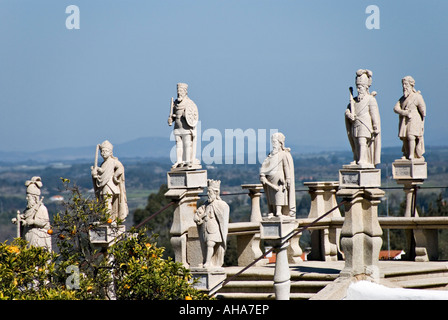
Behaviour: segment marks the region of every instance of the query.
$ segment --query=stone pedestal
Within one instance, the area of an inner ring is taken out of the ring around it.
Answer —
[[[115,227],[108,224],[96,224],[89,232],[89,236],[90,242],[93,246],[103,248],[107,248],[113,244],[117,238],[119,236],[124,233],[126,229],[125,225],[120,225]]]
[[[344,253],[345,259],[345,266],[340,275],[342,277],[353,277],[357,279],[363,279],[378,282],[380,275],[378,265],[379,254],[382,243],[382,231],[378,219],[377,207],[385,193],[381,190],[377,188],[355,188],[351,189],[342,189],[337,192],[337,196],[342,197],[345,202],[345,217],[341,232],[341,248]]]
[[[330,228],[329,229],[315,230],[311,232],[311,251],[308,255],[308,260],[337,261],[340,254],[339,247],[340,229]],[[305,182],[304,185],[308,187],[311,198],[311,205],[308,218],[312,219],[316,219],[324,214],[338,205],[336,198],[336,194],[339,184],[337,181],[330,181],[328,182]],[[327,216],[330,218],[337,217],[341,217],[340,210],[335,210]]]
[[[290,274],[287,249],[289,245],[288,241],[285,240],[292,235],[297,227],[297,223],[294,219],[282,216],[278,217],[274,217],[265,219],[261,222],[261,239],[270,240],[276,254],[276,260],[274,276],[274,289],[276,300],[290,300]]]
[[[423,180],[427,178],[427,163],[423,161],[403,159],[393,161],[392,166],[393,178],[397,180],[419,179]]]
[[[416,206],[417,187],[422,184],[427,177],[427,163],[423,161],[404,159],[398,159],[393,162],[392,166],[393,178],[396,180],[397,184],[402,184],[406,200],[405,217],[418,217],[419,215]],[[437,260],[438,256],[438,231],[435,229],[426,229],[422,230],[416,229],[414,230],[406,230],[407,247],[405,250],[408,259],[423,262],[433,260]]]
[[[181,189],[202,188],[207,186],[207,170],[185,170],[173,169],[167,173],[167,185],[169,189]]]
[[[190,268],[189,256],[187,248],[188,234],[189,227],[196,227],[193,217],[197,209],[197,203],[199,196],[207,185],[207,170],[193,170],[187,171],[173,170],[167,173],[169,190],[165,194],[166,197],[175,203],[175,207],[172,226],[170,230],[171,238],[171,244],[173,247],[175,255],[175,261],[183,263],[185,267]]]
[[[210,269],[202,268],[191,268],[190,270],[192,274],[193,278],[198,280],[198,283],[194,285],[195,288],[202,291],[209,292],[223,281],[226,279],[226,274],[224,268],[214,268]]]
[[[113,255],[108,254],[108,248],[113,245],[126,230],[125,225],[111,226],[113,225],[96,223],[93,228],[89,230],[89,240],[93,247],[99,249],[111,265],[113,263],[114,259]],[[112,281],[106,289],[108,299],[112,300],[116,300],[115,286]]]
[[[380,169],[371,168],[363,169],[356,166],[358,165],[344,165],[342,169],[339,170],[339,188],[379,188],[381,185],[381,173]]]
[[[418,216],[418,214],[415,209],[414,202],[414,197],[417,186],[422,184],[427,177],[427,162],[409,160],[405,159],[401,159],[393,162],[392,166],[393,178],[396,180],[397,184],[402,184],[406,197],[406,204],[405,217],[409,217]]]

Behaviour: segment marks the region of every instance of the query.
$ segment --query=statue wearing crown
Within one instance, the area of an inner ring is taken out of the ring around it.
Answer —
[[[188,85],[184,83],[177,83],[177,99],[175,100],[171,99],[170,114],[168,120],[169,127],[174,123],[174,128],[173,132],[176,140],[176,161],[172,168],[192,169],[196,169],[200,167],[200,161],[196,157],[197,135],[198,109],[195,103],[188,97],[187,93]]]
[[[220,198],[220,181],[216,180],[208,179],[207,184],[207,194],[208,198],[207,202],[198,208],[194,216],[194,220],[197,225],[201,243],[205,257],[202,267],[207,268],[219,268],[223,265],[226,247],[228,230],[229,216],[230,209],[227,203]]]
[[[353,160],[352,165],[357,165],[362,168],[374,168],[376,164],[380,164],[381,146],[381,135],[380,116],[377,102],[375,97],[376,92],[369,93],[369,89],[372,83],[372,71],[365,69],[361,69],[356,72],[356,83],[358,96],[354,98],[352,86],[350,89],[350,102],[345,112],[345,120],[348,138],[353,152]]]

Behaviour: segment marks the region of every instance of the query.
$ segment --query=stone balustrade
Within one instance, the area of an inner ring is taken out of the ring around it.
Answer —
[[[415,241],[408,240],[409,246],[404,250],[410,252],[411,260],[422,261],[438,260],[438,229],[448,229],[448,217],[377,217],[382,229],[398,229],[411,230]],[[243,266],[247,265],[262,255],[260,233],[260,224],[259,217],[261,217],[260,206],[260,189],[258,185],[245,185],[244,189],[253,189],[249,194],[252,206],[251,217],[255,217],[254,221],[233,223],[229,223],[229,236],[237,236],[238,265]],[[344,259],[339,245],[340,233],[344,220],[338,209],[330,215],[322,219],[309,228],[312,235],[312,250],[309,256],[312,260],[331,261]],[[309,225],[317,218],[336,206],[336,191],[338,187],[338,182],[315,182],[304,184],[308,186],[312,201],[308,218],[296,219],[299,228]],[[290,240],[288,251],[288,260],[293,264],[301,261],[302,250],[299,245],[300,234]],[[257,264],[265,264],[269,261],[263,258]]]

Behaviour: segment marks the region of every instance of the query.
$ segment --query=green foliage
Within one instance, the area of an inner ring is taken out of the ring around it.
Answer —
[[[151,233],[158,236],[158,244],[166,248],[164,255],[165,258],[170,257],[174,257],[174,253],[171,247],[170,240],[170,230],[171,228],[174,208],[172,205],[163,212],[156,216],[147,223],[146,226]],[[133,221],[136,226],[146,218],[150,216],[162,208],[170,202],[164,195],[168,191],[167,184],[162,184],[157,193],[151,193],[148,197],[147,204],[144,209],[138,208],[140,209],[135,210]]]
[[[18,238],[9,245],[5,242],[0,244],[0,299],[26,299],[30,300],[47,299],[77,299],[77,293],[66,289],[64,283],[56,282],[52,281],[57,268],[55,264],[56,254],[48,252],[46,249],[38,247],[29,247],[24,239]]]
[[[156,247],[155,236],[149,237],[143,228],[137,233],[131,233],[127,238],[113,246],[111,253],[114,258],[113,272],[116,283],[116,294],[119,299],[162,299],[166,300],[181,299],[208,299],[208,296],[193,288],[191,284],[192,276],[189,270],[184,267],[181,263],[174,262],[171,258],[165,259],[162,258],[164,249]]]
[[[15,239],[12,244],[2,243],[0,247],[0,299],[31,299],[35,300],[48,299],[110,299],[113,295],[118,299],[206,299],[210,298],[193,287],[192,274],[180,263],[176,263],[170,258],[164,260],[162,256],[164,249],[157,246],[156,237],[147,235],[146,229],[124,233],[107,249],[93,247],[89,240],[89,231],[94,230],[100,225],[106,225],[113,229],[118,227],[111,220],[104,202],[84,197],[76,186],[71,186],[69,179],[62,179],[66,188],[71,194],[70,200],[64,203],[64,209],[55,216],[52,226],[52,237],[56,238],[58,252],[49,252],[44,248],[30,247],[24,239]]]

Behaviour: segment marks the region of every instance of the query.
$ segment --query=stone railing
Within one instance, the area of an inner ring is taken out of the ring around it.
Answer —
[[[408,258],[417,261],[438,260],[438,229],[448,229],[448,217],[378,217],[379,222],[382,229],[406,229],[408,247],[404,250],[409,254]],[[263,190],[261,185],[255,184],[251,185],[243,185],[242,188],[248,190],[251,201],[251,222],[229,223],[229,236],[237,236],[238,265],[243,266],[247,265],[262,255],[260,235],[260,222],[262,218],[260,207],[260,198]],[[344,220],[339,210],[335,210],[330,215],[313,224],[309,229],[311,233],[311,251],[308,255],[309,260],[334,261],[343,259],[343,254],[340,249],[339,242],[341,230]],[[338,189],[338,182],[309,182],[305,184],[311,197],[311,205],[308,218],[296,219],[299,228],[309,225],[317,218],[326,212],[337,206],[336,193]],[[288,260],[293,264],[301,261],[302,250],[299,245],[300,234],[290,240],[290,245],[288,249]],[[257,264],[265,264],[269,261],[263,258]]]

